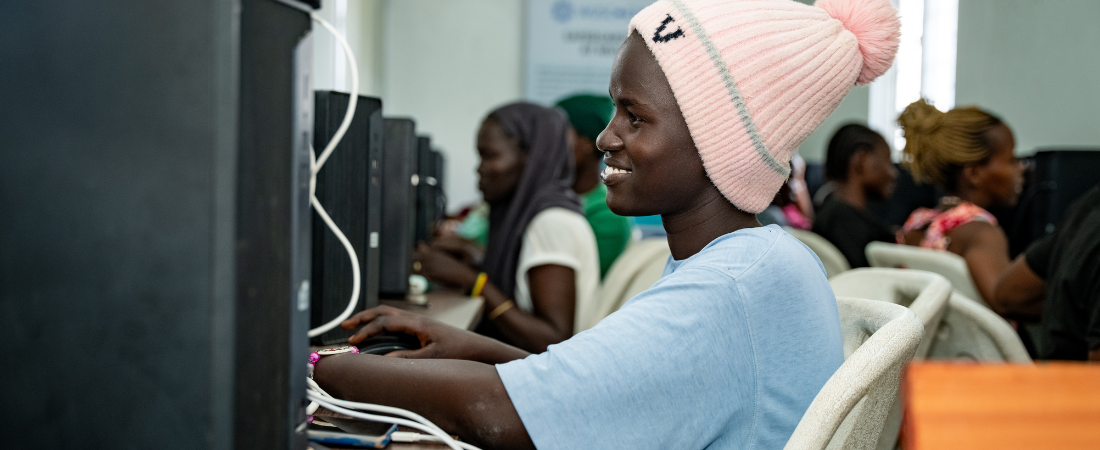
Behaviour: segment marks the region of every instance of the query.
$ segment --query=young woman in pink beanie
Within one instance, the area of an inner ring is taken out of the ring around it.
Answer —
[[[868,83],[889,67],[897,47],[899,22],[887,0],[822,0],[814,7],[787,0],[660,0],[642,11],[631,20],[629,35],[615,59],[609,92],[616,103],[616,114],[596,142],[605,155],[608,206],[619,215],[662,215],[672,254],[662,279],[592,328],[534,355],[480,336],[384,307],[366,311],[343,324],[365,336],[385,331],[416,334],[424,348],[395,355],[413,360],[354,354],[327,356],[316,362],[315,381],[337,398],[398,406],[418,412],[448,431],[487,448],[782,448],[817,392],[844,360],[836,303],[821,265],[811,251],[776,226],[761,227],[753,216],[766,207],[789,174],[791,156],[801,141],[823,121],[855,83]]]

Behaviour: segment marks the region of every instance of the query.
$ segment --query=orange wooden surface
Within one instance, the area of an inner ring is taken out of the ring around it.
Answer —
[[[912,363],[907,369],[902,383],[905,406],[904,427],[905,450],[980,449],[1100,449],[1100,364],[1070,363],[1043,363],[1031,365],[946,363]]]

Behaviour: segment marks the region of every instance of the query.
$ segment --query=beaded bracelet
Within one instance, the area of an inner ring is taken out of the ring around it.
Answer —
[[[322,356],[326,356],[344,353],[359,353],[359,349],[351,345],[344,346],[321,350],[310,353],[308,365],[308,377],[312,379],[313,377],[313,372],[316,364]]]

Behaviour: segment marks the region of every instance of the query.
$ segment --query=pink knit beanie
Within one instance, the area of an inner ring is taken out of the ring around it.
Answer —
[[[899,43],[900,25],[896,10],[885,0],[820,0],[812,7],[791,0],[660,0],[642,10],[630,21],[630,32],[637,31],[655,56],[667,78],[711,180],[728,200],[745,212],[758,213],[764,210],[790,174],[790,158],[802,141],[824,121],[856,83],[867,84],[891,67]]]

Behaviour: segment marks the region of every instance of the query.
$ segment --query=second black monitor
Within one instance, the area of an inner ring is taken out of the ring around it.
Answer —
[[[387,118],[384,122],[384,145],[382,161],[382,202],[380,247],[381,253],[379,285],[380,296],[404,298],[408,290],[408,277],[412,273],[413,253],[415,248],[416,186],[419,182],[418,166],[419,154],[419,144],[414,123],[411,119]]]

